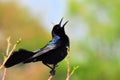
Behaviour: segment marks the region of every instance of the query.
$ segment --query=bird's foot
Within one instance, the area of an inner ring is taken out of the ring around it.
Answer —
[[[55,70],[53,68],[50,72],[50,75],[54,76],[55,74]]]

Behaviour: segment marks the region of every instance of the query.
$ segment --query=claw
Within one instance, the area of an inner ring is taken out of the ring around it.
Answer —
[[[56,71],[53,69],[50,71],[50,75],[54,76]]]

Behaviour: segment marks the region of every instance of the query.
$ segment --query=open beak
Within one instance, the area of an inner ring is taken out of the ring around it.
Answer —
[[[67,20],[63,25],[63,29],[65,26],[68,22]],[[59,25],[61,26],[61,24],[63,20],[63,17],[60,21]]]
[[[64,29],[65,25],[70,21],[66,21],[63,26]]]
[[[63,16],[59,23],[60,27],[63,20]]]

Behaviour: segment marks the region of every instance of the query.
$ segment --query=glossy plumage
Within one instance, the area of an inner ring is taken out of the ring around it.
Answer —
[[[20,49],[17,51],[13,52],[9,59],[6,62],[4,66],[7,68],[8,68],[15,65],[19,63],[27,63],[40,61],[47,66],[52,69],[50,73],[53,75],[55,74],[55,68],[58,62],[59,62],[65,58],[67,54],[67,50],[70,44],[69,43],[69,39],[67,35],[66,36],[64,28],[68,21],[66,22],[65,23],[62,27],[61,24],[62,21],[64,19],[62,18],[59,24],[58,24],[53,27],[52,34],[52,40],[47,43],[49,44],[47,44],[42,48],[38,50],[33,51],[29,51],[24,49]],[[54,66],[50,66],[50,64],[52,65]]]

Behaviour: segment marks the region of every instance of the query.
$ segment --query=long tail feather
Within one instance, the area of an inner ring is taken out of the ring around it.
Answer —
[[[19,63],[23,62],[35,54],[34,52],[28,51],[24,49],[21,49],[18,51],[13,52],[11,56],[10,55],[10,59],[9,57],[8,59],[4,65],[6,68],[11,67]]]

